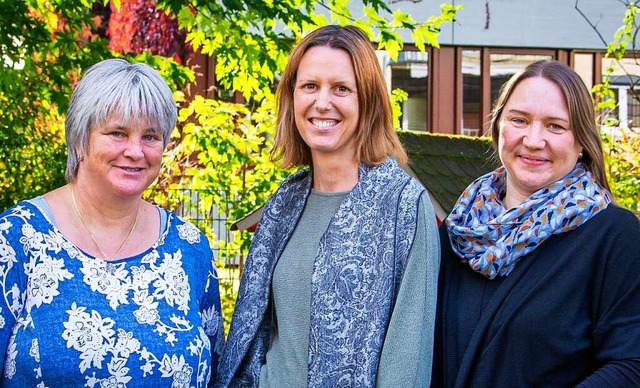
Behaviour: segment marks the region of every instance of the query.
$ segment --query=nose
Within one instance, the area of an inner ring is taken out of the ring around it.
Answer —
[[[543,124],[538,122],[533,122],[529,127],[523,139],[524,146],[530,149],[540,149],[544,148],[546,140],[544,136],[545,132]]]
[[[124,156],[134,160],[138,160],[144,157],[141,141],[143,140],[135,136],[132,136],[128,139],[126,147],[124,151]]]
[[[314,105],[315,108],[319,111],[326,112],[332,108],[332,96],[330,90],[323,88],[318,91]]]

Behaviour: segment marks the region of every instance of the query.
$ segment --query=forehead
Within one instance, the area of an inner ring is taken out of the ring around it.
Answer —
[[[340,78],[355,81],[355,75],[351,58],[347,51],[341,49],[333,48],[326,46],[313,46],[306,51],[301,58],[297,73],[298,78],[316,78],[320,77],[333,78]]]
[[[121,113],[117,113],[108,115],[99,125],[107,127],[132,128],[141,128],[158,131],[159,129],[159,124],[157,119],[154,119],[148,116],[140,115],[130,115],[128,116]]]
[[[565,96],[561,88],[554,82],[542,77],[533,77],[522,80],[515,86],[505,105],[505,110],[515,109],[527,111],[536,111],[555,112],[556,115],[569,116],[567,104]]]

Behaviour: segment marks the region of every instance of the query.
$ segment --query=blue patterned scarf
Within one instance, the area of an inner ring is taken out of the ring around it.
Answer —
[[[385,163],[374,167],[360,166],[358,183],[340,206],[320,242],[311,281],[312,293],[309,339],[308,387],[371,387],[375,385],[380,354],[386,331],[416,231],[418,203],[425,190],[417,181],[402,171],[395,160],[389,158]],[[266,204],[246,262],[229,335],[220,363],[216,387],[256,387],[259,383],[260,370],[270,343],[270,328],[274,313],[270,301],[271,281],[275,265],[295,228],[305,206],[312,184],[312,172],[307,169],[290,176]]]
[[[506,276],[513,270],[516,263],[525,255],[533,251],[552,235],[566,232],[577,228],[612,203],[609,193],[599,185],[582,163],[578,163],[574,169],[563,178],[540,189],[518,206],[505,210],[501,201],[506,191],[506,170],[503,166],[477,179],[467,187],[458,200],[451,213],[445,221],[453,249],[463,262],[467,262],[472,269],[491,279],[498,275]]]

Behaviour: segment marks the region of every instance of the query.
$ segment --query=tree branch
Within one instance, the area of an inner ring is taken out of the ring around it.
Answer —
[[[606,48],[608,44],[608,43],[606,39],[604,38],[600,32],[597,27],[597,25],[599,21],[594,24],[587,16],[579,7],[579,1],[581,0],[576,0],[574,7],[576,10],[582,17],[592,28],[598,36]]]

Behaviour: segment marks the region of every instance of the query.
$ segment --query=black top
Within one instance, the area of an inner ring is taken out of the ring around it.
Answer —
[[[472,270],[466,263],[462,263],[452,250],[444,222],[440,228],[442,250],[433,377],[433,387],[448,387],[485,386],[489,387],[564,386],[640,386],[640,222],[630,211],[611,205],[575,230],[551,237],[534,251],[521,258],[510,275],[490,280]]]

